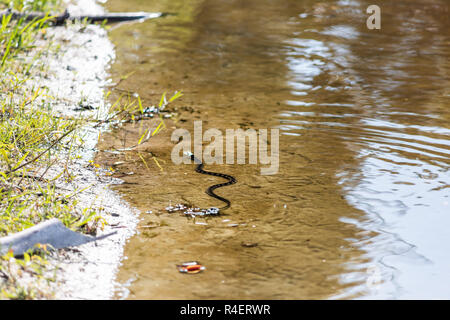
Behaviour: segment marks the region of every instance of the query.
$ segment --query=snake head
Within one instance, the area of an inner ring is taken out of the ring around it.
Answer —
[[[191,152],[190,152],[186,151],[188,152],[183,152],[184,155],[187,156],[197,164],[201,164],[203,162],[199,160],[194,156],[195,155]]]

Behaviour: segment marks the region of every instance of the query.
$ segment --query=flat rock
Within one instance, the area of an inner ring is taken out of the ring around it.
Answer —
[[[48,245],[56,249],[77,246],[90,242],[103,239],[115,233],[115,232],[97,237],[90,236],[75,232],[65,227],[61,221],[55,218],[54,218],[22,231],[2,238],[0,238],[0,255],[3,255],[12,249],[14,256],[20,256],[29,250],[35,248],[37,244]]]

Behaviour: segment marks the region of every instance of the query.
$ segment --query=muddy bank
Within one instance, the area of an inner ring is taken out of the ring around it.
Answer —
[[[101,241],[84,245],[73,249],[62,250],[50,260],[58,267],[57,280],[53,287],[56,299],[111,299],[115,286],[115,275],[123,255],[123,247],[126,241],[133,233],[137,221],[136,212],[131,208],[114,192],[110,190],[109,185],[121,182],[109,177],[91,165],[96,149],[96,143],[102,129],[96,129],[91,125],[86,125],[79,133],[82,138],[81,148],[77,152],[77,157],[68,164],[68,169],[75,178],[72,183],[68,183],[59,178],[56,183],[56,187],[65,190],[66,194],[76,193],[78,204],[84,208],[89,207],[100,211],[106,223],[103,230],[99,227],[98,236],[117,230],[116,234]],[[42,87],[48,89],[48,95],[53,97],[50,103],[51,108],[62,117],[104,119],[107,115],[109,105],[104,98],[110,84],[108,70],[115,57],[114,48],[108,38],[106,30],[98,26],[92,25],[83,26],[79,24],[73,24],[66,27],[55,27],[48,30],[48,37],[60,45],[60,50],[48,57],[48,69],[44,78],[36,79],[32,84],[38,83]],[[68,6],[69,12],[75,14],[100,14],[105,11],[93,1],[82,0]],[[46,175],[51,178],[59,173],[60,168],[52,168]]]

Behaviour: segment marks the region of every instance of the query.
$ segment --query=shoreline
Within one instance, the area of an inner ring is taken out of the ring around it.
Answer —
[[[95,158],[98,136],[105,129],[100,127],[96,129],[89,126],[82,127],[84,144],[80,152],[82,156],[73,164],[71,170],[76,172],[77,188],[81,190],[89,188],[78,196],[79,203],[85,204],[90,203],[91,207],[104,209],[102,216],[108,224],[97,235],[106,234],[113,231],[117,233],[105,239],[63,251],[58,255],[56,263],[59,268],[55,293],[55,299],[111,299],[116,289],[115,277],[123,257],[123,251],[126,240],[134,234],[138,219],[137,210],[133,209],[116,193],[108,186],[122,182],[117,179],[109,178],[101,173],[97,174],[89,163]],[[50,68],[57,76],[49,81],[54,83],[48,88],[52,88],[57,97],[63,98],[66,102],[60,105],[62,116],[73,116],[81,112],[71,110],[82,99],[92,105],[96,105],[98,109],[82,111],[83,116],[96,113],[98,120],[104,120],[108,115],[109,104],[105,100],[105,89],[109,82],[109,75],[107,71],[114,61],[114,48],[108,37],[107,30],[96,25],[88,25],[81,34],[76,26],[68,27],[55,27],[50,31],[55,34],[60,43],[64,43],[64,54],[60,55]],[[90,0],[82,0],[67,8],[72,14],[104,13],[103,7]],[[71,93],[66,89],[71,87]],[[76,75],[72,77],[73,70]]]
[[[53,181],[48,187],[54,188],[62,198],[70,199],[69,208],[65,208],[71,215],[65,223],[73,226],[85,219],[85,223],[94,223],[93,229],[84,226],[83,233],[95,230],[97,236],[116,232],[107,238],[82,245],[59,250],[45,256],[44,263],[40,265],[43,273],[36,277],[31,273],[18,271],[14,258],[6,258],[7,265],[12,265],[15,271],[9,273],[5,283],[13,290],[4,297],[23,299],[37,297],[41,299],[112,299],[119,285],[115,281],[119,266],[124,258],[123,253],[125,242],[135,233],[139,212],[128,205],[110,186],[122,183],[120,179],[112,178],[107,170],[101,168],[94,163],[98,140],[101,133],[108,130],[108,125],[94,126],[89,120],[101,121],[108,118],[111,105],[107,100],[108,86],[112,85],[108,70],[115,59],[114,47],[109,39],[107,30],[99,25],[87,25],[80,23],[68,23],[67,25],[49,27],[33,43],[38,49],[17,58],[33,65],[36,58],[40,69],[33,71],[32,76],[24,82],[24,92],[41,91],[45,94],[40,95],[33,104],[46,109],[45,114],[68,123],[73,120],[76,127],[76,136],[62,140],[61,148],[53,148],[49,151],[54,159],[53,164],[47,167],[43,174],[46,182]],[[62,6],[66,7],[71,14],[77,15],[88,14],[103,14],[105,10],[93,0],[75,0],[73,4],[63,1]],[[54,208],[40,218],[42,222],[57,216],[61,206],[67,207],[63,204],[54,203]],[[36,163],[31,169],[41,174],[42,168]],[[35,216],[34,208],[30,208],[30,215]],[[35,219],[25,223],[37,223],[40,221]],[[43,56],[38,56],[39,50],[43,50]]]

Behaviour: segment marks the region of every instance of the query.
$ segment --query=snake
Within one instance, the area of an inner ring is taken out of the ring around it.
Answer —
[[[202,161],[195,157],[193,153],[187,152],[186,154],[193,160],[195,164],[197,164],[195,170],[197,173],[214,176],[223,178],[229,181],[223,183],[217,184],[211,186],[206,189],[205,193],[212,197],[217,199],[225,203],[225,206],[218,208],[212,207],[208,209],[210,214],[218,214],[227,209],[231,206],[231,202],[227,199],[216,194],[214,191],[219,188],[235,184],[237,181],[233,176],[226,174],[203,170],[204,164]]]

